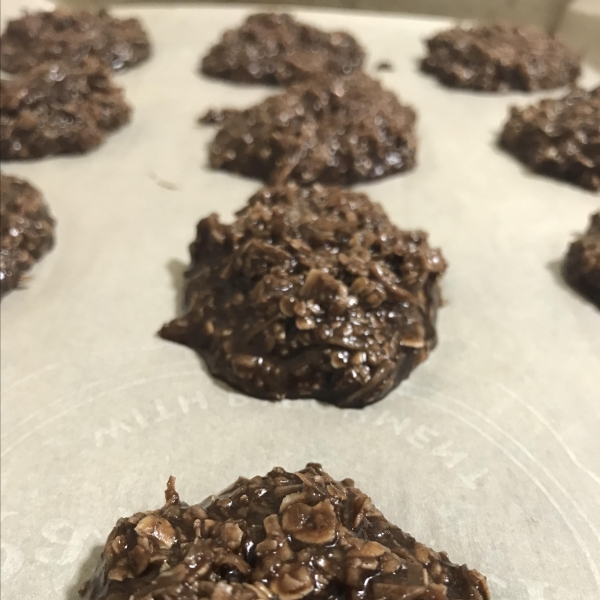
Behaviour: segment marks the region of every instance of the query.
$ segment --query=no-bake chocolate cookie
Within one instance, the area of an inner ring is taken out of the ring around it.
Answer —
[[[365,56],[364,51],[352,36],[344,32],[329,33],[299,22],[289,14],[252,14],[240,28],[225,32],[220,42],[213,46],[201,62],[201,71],[209,76],[246,83],[287,84],[307,79],[319,74],[328,73],[335,75],[347,74],[361,67]]]
[[[591,190],[600,190],[600,86],[589,92],[581,89],[574,89],[561,99],[546,99],[524,108],[512,107],[509,118],[501,135],[500,142],[502,146],[535,172],[566,180]]]
[[[600,307],[600,211],[591,216],[588,230],[574,241],[568,249],[563,266],[564,276],[568,283],[587,297]]]
[[[311,464],[294,474],[277,467],[263,477],[241,478],[220,494],[192,506],[181,501],[171,477],[167,485],[165,505],[160,509],[120,519],[109,536],[96,574],[81,590],[83,600],[325,600],[489,600],[490,596],[485,577],[475,570],[452,563],[445,552],[433,551],[389,522],[352,480],[335,481],[316,464]]]
[[[96,57],[115,71],[136,65],[147,59],[150,54],[150,44],[146,33],[137,19],[115,19],[103,10],[98,13],[82,12],[71,12],[61,9],[50,12],[39,12],[26,14],[20,18],[9,22],[5,32],[0,39],[0,59],[2,70],[11,73],[18,73],[26,71],[47,61],[66,60],[79,61],[89,57]]]
[[[186,313],[160,329],[161,337],[193,347],[204,357],[211,372],[244,392],[264,399],[315,398],[344,407],[362,407],[383,398],[425,358],[436,344],[435,318],[440,301],[439,279],[447,266],[439,250],[431,248],[423,231],[401,231],[391,223],[380,205],[372,203],[365,194],[318,186],[307,188],[292,186],[263,189],[253,196],[231,225],[222,224],[214,214],[198,222],[196,239],[191,246],[191,264],[185,279]]]
[[[54,222],[40,192],[27,182],[11,176],[0,174],[0,296],[19,286],[26,272],[46,253],[51,249],[54,243]]]
[[[531,91],[554,88],[566,85],[574,81],[580,73],[579,57],[561,42],[547,33],[534,27],[505,24],[495,24],[469,28],[457,27],[439,33],[427,41],[428,54],[422,62],[422,70],[434,75],[444,84],[452,87],[493,92],[497,91],[518,90]]]
[[[416,162],[415,113],[412,108],[401,104],[397,97],[363,72],[357,71],[347,77],[332,78],[322,77],[290,87],[283,93],[272,97],[244,111],[226,111],[209,152],[211,166],[262,179],[274,185],[292,180],[304,185],[316,182],[327,184],[348,185],[356,182],[380,178],[413,168]]]
[[[120,127],[130,119],[131,110],[124,97],[122,89],[112,84],[110,70],[97,59],[88,59],[78,64],[59,62],[45,63],[12,80],[1,80],[0,117],[0,155],[3,160],[18,159],[28,159],[60,154],[84,153],[100,145],[107,133]]]

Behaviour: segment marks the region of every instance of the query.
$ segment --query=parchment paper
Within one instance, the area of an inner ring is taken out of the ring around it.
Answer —
[[[155,331],[176,313],[181,277],[197,220],[215,210],[228,219],[259,186],[258,182],[206,169],[206,147],[213,130],[195,125],[196,116],[213,106],[246,106],[274,91],[263,87],[241,87],[204,79],[195,74],[198,58],[227,26],[235,26],[249,10],[189,7],[129,9],[142,17],[154,40],[154,57],[148,64],[118,77],[135,109],[133,122],[90,155],[2,165],[4,172],[27,178],[43,191],[58,221],[56,247],[32,272],[27,289],[11,293],[2,303],[2,596],[7,600],[76,599],[76,590],[96,562],[100,546],[118,517],[161,505],[167,476],[176,475],[182,499],[193,503],[225,487],[239,475],[261,474],[277,464],[293,470],[319,460],[336,478],[352,477],[392,521],[421,540],[488,575],[494,600],[594,600],[600,597],[600,312],[562,284],[557,264],[573,234],[585,228],[589,214],[600,206],[598,195],[532,174],[493,145],[511,103],[529,103],[534,97],[518,94],[496,96],[447,90],[417,71],[416,61],[423,51],[422,40],[448,21],[301,10],[300,17],[328,28],[344,27],[356,34],[369,51],[369,71],[380,60],[391,61],[395,70],[377,75],[419,111],[419,165],[413,172],[360,187],[383,204],[398,226],[426,228],[451,264],[442,286],[448,303],[439,314],[439,346],[411,378],[379,404],[361,411],[343,411],[309,401],[272,404],[235,393],[211,378],[192,350],[157,339]],[[599,83],[600,74],[587,70],[585,83]]]

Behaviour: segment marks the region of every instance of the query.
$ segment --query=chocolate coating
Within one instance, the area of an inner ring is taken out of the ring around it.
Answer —
[[[352,480],[335,481],[315,463],[295,474],[276,467],[264,477],[241,478],[217,496],[212,496],[200,504],[190,506],[181,501],[176,491],[174,478],[169,478],[164,508],[120,519],[109,536],[97,572],[81,591],[83,600],[334,600],[491,600],[486,580],[478,571],[453,564],[445,553],[431,550],[389,522]]]
[[[27,182],[15,177],[0,174],[0,297],[18,286],[23,280],[25,273],[46,253],[53,247],[55,222],[40,192]]]
[[[226,31],[221,39],[202,60],[201,71],[208,76],[245,83],[288,84],[308,79],[320,74],[345,75],[361,67],[365,56],[364,51],[353,37],[345,32],[328,33],[297,21],[288,14],[261,13],[249,16],[243,25],[237,29]]]
[[[512,90],[532,91],[560,87],[573,82],[580,74],[579,57],[561,42],[547,33],[534,27],[503,24],[495,24],[469,28],[457,27],[438,33],[427,41],[428,54],[421,64],[423,71],[433,74],[444,84],[452,87],[497,92]]]
[[[600,211],[591,216],[588,230],[574,241],[569,247],[563,265],[563,273],[567,282],[593,302],[600,308]]]
[[[120,127],[130,119],[131,109],[125,100],[122,89],[113,85],[109,69],[96,59],[89,59],[76,65],[63,62],[53,62],[45,63],[12,80],[2,80],[0,104],[0,155],[3,160],[36,158],[60,154],[84,153],[100,145],[107,133]]]
[[[347,185],[361,181],[376,179],[412,169],[416,162],[415,112],[409,107],[401,104],[392,92],[383,89],[379,83],[359,70],[345,78],[322,77],[290,87],[283,93],[272,97],[244,111],[226,111],[209,151],[210,165],[214,168],[229,170],[276,185],[292,180],[304,185],[318,182],[326,184]]]
[[[20,18],[9,22],[5,32],[0,39],[0,60],[3,70],[10,73],[23,73],[47,61],[68,60],[78,61],[95,56],[113,70],[119,70],[136,65],[146,60],[150,54],[150,44],[146,33],[137,19],[118,19],[111,17],[105,10],[98,13],[82,12],[72,12],[62,9],[49,12],[38,12],[26,14]]]
[[[535,172],[566,180],[588,189],[596,191],[600,190],[600,86],[589,92],[581,89],[574,89],[561,99],[545,99],[535,104],[522,108],[512,107],[509,118],[501,135],[499,144]]]
[[[198,222],[196,239],[190,247],[192,263],[186,274],[186,314],[161,328],[160,336],[195,348],[204,358],[211,372],[247,394],[267,399],[296,398],[315,398],[344,407],[361,407],[383,398],[423,360],[436,344],[435,318],[440,300],[439,280],[447,266],[439,250],[430,247],[423,231],[401,231],[392,224],[381,207],[362,194],[336,188],[289,186],[263,189],[253,196],[231,225],[223,225],[214,214]]]

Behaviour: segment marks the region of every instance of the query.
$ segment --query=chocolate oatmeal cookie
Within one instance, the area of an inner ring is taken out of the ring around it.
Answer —
[[[288,84],[311,78],[319,74],[344,75],[361,68],[365,55],[364,51],[353,37],[345,32],[328,33],[297,21],[291,15],[267,13],[251,15],[240,28],[227,31],[216,45],[212,47],[201,63],[201,71],[208,76],[245,83]]]
[[[26,14],[20,18],[9,22],[5,32],[0,39],[0,60],[3,71],[10,73],[22,73],[48,61],[67,60],[77,62],[89,57],[96,57],[112,69],[119,70],[134,66],[146,60],[150,54],[150,44],[146,33],[137,19],[119,19],[111,17],[105,10],[98,13],[82,12],[70,12],[63,9],[58,9],[51,12],[39,12]]]
[[[588,230],[574,241],[569,247],[563,265],[563,271],[566,281],[600,307],[600,211],[591,216]]]
[[[209,147],[210,166],[262,179],[275,185],[292,180],[304,185],[316,182],[339,185],[349,185],[357,182],[381,178],[411,169],[415,166],[417,144],[415,130],[416,115],[412,108],[401,104],[395,94],[382,88],[381,84],[359,70],[347,77],[332,78],[322,77],[290,87],[283,93],[272,97],[244,111],[223,111],[218,133]]]
[[[447,266],[439,250],[431,248],[423,231],[401,231],[390,222],[380,205],[372,203],[366,195],[336,188],[290,186],[264,189],[252,197],[231,225],[222,224],[214,214],[198,222],[196,239],[190,247],[192,263],[186,274],[186,313],[163,327],[160,336],[192,347],[204,357],[211,372],[247,394],[262,398],[315,398],[343,407],[361,407],[382,399],[425,359],[436,344],[435,318],[440,301],[439,281]]]
[[[122,89],[113,85],[109,69],[97,59],[88,59],[76,65],[64,62],[51,62],[45,63],[12,80],[1,80],[0,117],[0,155],[3,160],[40,158],[45,156],[61,154],[84,153],[100,145],[107,133],[120,127],[130,119],[131,110],[124,97]]]
[[[495,92],[514,90],[532,91],[560,87],[573,82],[580,74],[579,57],[561,42],[547,33],[534,27],[505,24],[494,24],[469,28],[457,27],[439,33],[427,41],[428,54],[421,63],[423,71],[433,74],[444,84],[452,87]]]
[[[574,89],[561,99],[545,99],[535,104],[522,108],[512,107],[509,118],[501,135],[500,145],[535,172],[566,180],[588,189],[596,191],[600,190],[600,86],[588,92],[581,89]]]
[[[54,243],[54,221],[40,192],[27,182],[11,176],[0,174],[0,296],[18,287],[23,280],[25,273],[45,254],[51,249]]]
[[[277,467],[263,477],[241,478],[218,495],[191,506],[180,500],[173,476],[168,480],[165,504],[162,508],[120,519],[108,537],[97,572],[81,591],[83,600],[298,600],[491,600],[486,578],[477,571],[452,563],[445,552],[431,550],[388,521],[351,479],[336,482],[317,464],[311,464],[294,474]]]

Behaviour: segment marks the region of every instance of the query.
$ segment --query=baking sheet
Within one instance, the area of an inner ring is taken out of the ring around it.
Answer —
[[[584,229],[589,214],[600,206],[598,195],[532,174],[493,146],[510,104],[533,99],[520,93],[500,96],[449,91],[417,71],[423,39],[448,23],[442,20],[298,10],[298,16],[326,28],[344,27],[356,34],[369,51],[369,71],[380,59],[392,62],[394,70],[377,76],[419,110],[419,167],[411,173],[358,187],[382,203],[398,226],[426,228],[451,264],[442,286],[448,303],[439,315],[439,346],[411,378],[380,403],[361,411],[343,411],[311,401],[272,404],[243,396],[211,378],[192,350],[157,339],[154,332],[176,312],[180,282],[197,219],[218,210],[226,220],[259,186],[258,182],[206,169],[206,145],[213,131],[194,125],[197,116],[211,106],[246,106],[273,92],[263,87],[240,87],[201,78],[195,73],[198,58],[224,28],[239,23],[249,8],[129,8],[143,19],[154,41],[154,58],[144,66],[118,77],[135,109],[133,122],[90,155],[2,165],[4,172],[27,178],[43,191],[58,221],[56,248],[32,272],[28,288],[5,297],[1,311],[2,411],[2,594],[5,599],[76,598],[77,587],[89,574],[104,539],[118,517],[161,505],[167,476],[175,474],[182,498],[191,503],[223,488],[240,475],[254,476],[278,464],[292,470],[318,460],[337,478],[352,476],[388,517],[418,539],[487,574],[494,600],[594,600],[600,596],[600,312],[563,285],[557,264],[574,232]],[[586,84],[599,83],[600,73],[587,70]]]
[[[562,16],[570,0],[420,0],[416,2],[412,0],[294,0],[293,4],[299,5],[345,9],[354,9],[403,13],[413,13],[444,16],[463,19],[467,18],[504,19],[514,22],[535,24],[548,30],[554,31]],[[58,0],[58,3],[70,6],[87,8],[107,4],[102,0]],[[281,4],[289,4],[280,0],[264,0],[261,4],[266,7]],[[133,0],[111,0],[110,4],[126,4]],[[237,3],[255,4],[249,0],[237,0]],[[188,0],[194,2],[204,2],[204,0]],[[228,3],[232,0],[222,0],[222,3]]]

